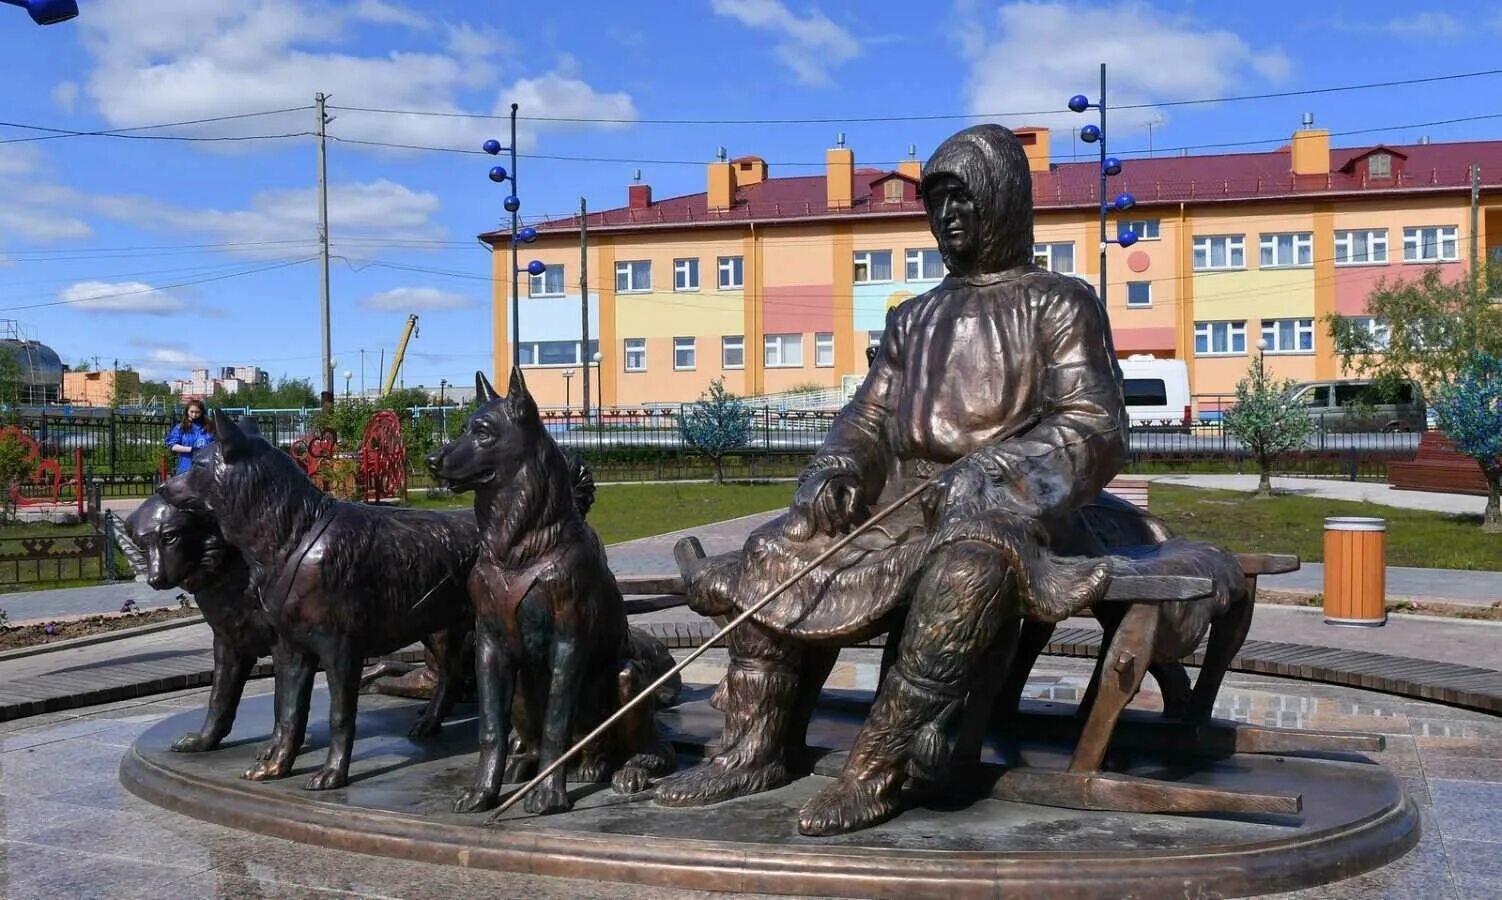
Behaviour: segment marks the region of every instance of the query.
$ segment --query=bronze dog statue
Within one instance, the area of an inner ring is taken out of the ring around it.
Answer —
[[[476,675],[480,705],[480,756],[474,784],[455,803],[456,812],[480,811],[495,806],[504,776],[505,752],[514,720],[525,746],[538,748],[538,764],[546,766],[563,754],[573,739],[594,727],[645,684],[671,666],[671,658],[659,643],[627,628],[624,604],[597,534],[583,519],[594,489],[587,468],[564,453],[547,433],[519,370],[514,369],[508,395],[501,398],[481,373],[475,378],[480,408],[469,418],[463,434],[427,459],[433,474],[457,491],[475,491],[475,515],[482,528],[481,550],[468,584],[476,615]],[[585,750],[578,771],[581,780],[598,781],[613,770],[613,789],[626,794],[644,789],[652,778],[674,770],[673,750],[657,736],[653,702],[646,702],[598,745]],[[562,767],[525,797],[525,808],[536,815],[572,808]]]
[[[130,536],[146,556],[148,584],[158,591],[178,587],[191,593],[213,633],[214,671],[207,712],[202,727],[175,740],[170,749],[181,752],[214,750],[232,728],[243,690],[259,658],[270,653],[276,637],[270,619],[262,609],[246,563],[240,553],[227,543],[211,517],[175,508],[155,494],[144,501],[126,520]]]
[[[314,674],[320,665],[326,670],[330,697],[330,746],[326,762],[306,783],[309,790],[335,789],[347,784],[362,661],[421,640],[446,663],[433,695],[412,731],[413,737],[435,733],[452,705],[461,649],[474,620],[465,586],[478,549],[479,532],[470,512],[443,513],[372,506],[339,501],[319,491],[291,457],[216,409],[217,442],[195,454],[189,471],[167,482],[159,491],[172,505],[212,513],[226,539],[245,556],[264,607],[276,631],[277,729],[263,759],[244,775],[253,781],[284,777],[290,772],[305,735]]]

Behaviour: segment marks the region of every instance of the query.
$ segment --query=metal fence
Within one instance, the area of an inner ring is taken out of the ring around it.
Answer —
[[[683,439],[677,425],[686,405],[606,409],[585,419],[578,411],[544,410],[544,425],[559,444],[581,451],[603,481],[709,477],[713,467]],[[156,483],[171,461],[164,441],[175,420],[161,415],[126,414],[73,416],[42,413],[24,415],[19,425],[36,439],[45,457],[69,457],[75,448],[82,450],[86,472],[108,495],[138,491]],[[1367,479],[1383,479],[1388,462],[1414,458],[1421,435],[1413,432],[1353,431],[1319,422],[1304,448],[1279,459],[1276,468],[1280,474]],[[1186,425],[1178,421],[1134,425],[1128,441],[1130,470],[1201,468],[1255,471],[1255,463],[1242,443],[1225,431],[1217,418]],[[793,474],[824,439],[836,414],[831,411],[760,408],[751,409],[750,441],[729,457],[727,473],[739,477],[776,477]],[[242,419],[253,420],[265,439],[284,449],[311,431],[316,410],[255,410],[241,412]],[[408,410],[416,433],[437,447],[463,430],[462,414],[450,406]],[[421,470],[420,455],[408,452],[412,469]]]

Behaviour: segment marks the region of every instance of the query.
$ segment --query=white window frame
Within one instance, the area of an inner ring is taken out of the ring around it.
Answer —
[[[1195,322],[1195,335],[1194,352],[1196,356],[1238,356],[1247,354],[1246,324],[1244,320],[1219,320],[1211,321]],[[1221,328],[1225,330],[1226,339],[1225,344],[1227,349],[1219,351],[1213,349],[1215,332]],[[1199,340],[1203,336],[1206,342],[1204,351],[1199,350]],[[1241,349],[1234,349],[1239,337]]]
[[[868,346],[873,347],[879,347],[884,335],[884,330],[870,330],[868,333]]]
[[[936,249],[919,248],[905,250],[905,282],[925,282],[942,280],[946,271],[940,251]],[[937,260],[938,275],[930,277],[923,274],[925,269],[925,261]]]
[[[1148,308],[1152,306],[1152,281],[1128,281],[1126,284],[1126,307],[1134,309]],[[1144,302],[1133,302],[1131,295],[1131,290],[1134,285],[1143,285],[1147,290],[1147,300]]]
[[[814,364],[816,368],[832,368],[835,363],[834,333],[830,332],[816,332],[814,342]]]
[[[1286,318],[1282,319],[1261,319],[1260,336],[1265,345],[1264,352],[1271,355],[1309,355],[1315,353],[1315,333],[1314,320],[1310,318]],[[1283,346],[1282,337],[1286,331],[1281,327],[1284,322],[1293,322],[1292,346]],[[1307,336],[1308,347],[1302,346]]]
[[[778,333],[764,335],[764,368],[803,368],[803,333]],[[791,355],[787,351],[791,346],[797,349],[797,361],[788,361],[787,357]]]
[[[1074,275],[1076,255],[1074,251],[1075,246],[1073,242],[1042,242],[1034,244],[1033,252],[1035,261],[1042,267],[1060,274]],[[1055,248],[1069,247],[1070,265],[1068,269],[1056,268],[1055,263],[1055,257],[1059,251]]]
[[[674,260],[674,292],[696,292],[700,290],[699,258],[695,257],[689,258],[678,258]]]
[[[626,338],[624,342],[624,351],[623,356],[625,372],[647,372],[647,343],[645,338]],[[637,359],[637,364],[633,366],[633,354]]]
[[[646,293],[652,290],[651,260],[623,260],[616,263],[616,293]],[[643,284],[638,284],[637,271],[644,273],[642,278]],[[625,287],[621,287],[623,275]],[[642,267],[639,271],[637,267]]]
[[[717,265],[718,279],[717,283],[719,290],[728,291],[744,290],[744,256],[718,256]]]
[[[673,371],[692,371],[696,369],[697,356],[696,351],[696,339],[692,337],[673,337]],[[688,363],[684,364],[680,362],[680,354],[684,352],[688,353]]]
[[[731,370],[745,369],[745,340],[743,335],[727,335],[722,337],[722,369]],[[729,354],[733,351],[738,352],[740,356],[740,363],[731,363]]]
[[[1157,219],[1134,219],[1121,222],[1121,228],[1132,230],[1138,241],[1148,241],[1159,240],[1161,235],[1161,221]]]
[[[1335,265],[1342,266],[1385,265],[1389,260],[1388,231],[1385,227],[1374,229],[1344,229],[1335,231],[1334,247]],[[1366,259],[1355,259],[1358,244],[1357,235],[1365,235]]]
[[[892,261],[892,250],[862,250],[853,252],[852,282],[856,284],[889,283],[893,282]],[[876,278],[872,276],[875,266],[875,259],[885,256],[888,278]],[[865,266],[865,277],[860,277],[861,266]]]
[[[1264,233],[1259,236],[1259,268],[1308,268],[1313,266],[1312,232],[1280,232],[1278,233]],[[1271,261],[1263,261],[1271,256]]]
[[[1193,252],[1192,263],[1194,271],[1229,271],[1245,269],[1245,234],[1196,235],[1193,240]],[[1219,241],[1224,243],[1223,253],[1225,258],[1225,263],[1221,265],[1212,264],[1215,246]],[[1239,253],[1241,262],[1233,261]],[[1205,261],[1201,265],[1201,255]]]
[[[1367,316],[1355,316],[1350,318],[1357,326],[1366,330],[1375,338],[1379,349],[1386,349],[1390,342],[1390,327],[1388,323],[1379,317]]]
[[[524,361],[519,364],[525,368],[557,368],[581,365],[581,341],[555,340],[549,341],[523,341],[519,346],[520,352],[518,356],[528,358],[532,361]],[[574,351],[572,360],[544,363],[540,361],[540,348],[544,345],[560,345],[572,343]]]
[[[1458,261],[1458,227],[1451,225],[1442,226],[1419,226],[1403,227],[1403,262],[1408,263],[1430,263]],[[1425,241],[1425,233],[1433,232],[1433,243],[1435,255],[1422,257]]]
[[[561,264],[547,264],[543,273],[538,275],[529,275],[529,298],[557,298],[566,296],[565,265]],[[554,293],[546,290],[547,275],[557,270],[560,289]]]
[[[1367,160],[1367,174],[1370,179],[1388,179],[1393,177],[1393,158],[1392,154],[1384,152],[1370,154]],[[1382,164],[1379,172],[1376,163],[1380,160]]]

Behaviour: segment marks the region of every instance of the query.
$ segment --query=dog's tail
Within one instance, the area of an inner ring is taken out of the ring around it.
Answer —
[[[586,516],[595,501],[596,487],[592,473],[581,454],[573,448],[560,448],[565,458],[570,475],[572,492],[575,504],[581,516]]]

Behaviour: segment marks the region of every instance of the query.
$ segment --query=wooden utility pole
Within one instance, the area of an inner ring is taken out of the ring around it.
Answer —
[[[1470,234],[1469,263],[1472,295],[1479,289],[1478,276],[1479,244],[1479,205],[1481,185],[1481,175],[1479,163],[1473,163],[1470,168],[1470,215],[1469,230]]]
[[[333,363],[331,357],[329,247],[326,165],[326,146],[325,133],[327,121],[325,110],[326,95],[319,91],[315,96],[317,123],[317,152],[318,224],[320,248],[321,287],[322,359],[322,385],[321,404],[324,409],[331,408],[333,401]]]
[[[583,419],[588,422],[590,414],[590,389],[591,381],[590,368],[592,361],[592,356],[589,350],[590,343],[588,277],[588,265],[587,204],[585,198],[580,196],[580,273],[579,286],[581,298],[581,347],[580,352],[582,364],[582,401]]]

